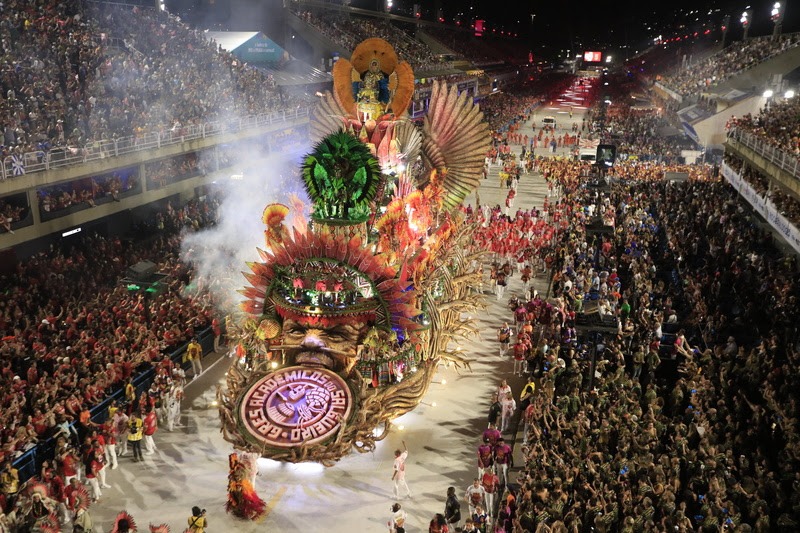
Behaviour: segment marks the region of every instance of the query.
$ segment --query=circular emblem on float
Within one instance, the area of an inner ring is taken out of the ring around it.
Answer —
[[[338,375],[326,369],[318,368],[291,367],[281,369],[259,379],[243,395],[239,409],[239,414],[245,437],[256,440],[262,445],[287,448],[321,442],[335,436],[341,426],[341,422],[349,418],[353,403],[352,393],[344,380]]]

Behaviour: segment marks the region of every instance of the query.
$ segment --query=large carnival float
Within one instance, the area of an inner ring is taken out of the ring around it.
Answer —
[[[264,208],[265,248],[259,251],[260,261],[247,264],[242,317],[231,334],[242,363],[231,366],[225,387],[217,391],[224,438],[239,451],[286,462],[316,461],[329,466],[354,450],[370,452],[391,428],[391,421],[418,406],[441,361],[467,367],[468,361],[457,346],[460,340],[476,333],[472,312],[481,306],[479,256],[472,243],[473,226],[465,221],[461,207],[467,196],[477,188],[490,139],[486,122],[471,97],[446,84],[434,80],[428,112],[421,127],[410,120],[407,111],[414,92],[414,76],[410,64],[399,60],[389,43],[373,37],[357,45],[350,60],[340,59],[333,68],[334,90],[321,97],[311,121],[313,150],[305,157],[300,174],[312,205],[310,220],[288,206],[274,203]]]

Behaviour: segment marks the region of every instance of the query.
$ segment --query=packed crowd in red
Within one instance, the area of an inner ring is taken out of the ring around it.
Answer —
[[[204,291],[186,293],[186,284],[193,276],[192,266],[179,261],[180,233],[184,228],[205,227],[216,220],[217,201],[193,202],[178,210],[168,206],[161,215],[163,229],[154,239],[139,243],[98,236],[87,236],[74,248],[44,252],[18,264],[15,272],[1,279],[7,295],[0,302],[0,386],[6,392],[2,405],[3,430],[0,439],[3,460],[13,459],[25,449],[60,432],[59,425],[70,424],[135,373],[161,361],[165,354],[175,350],[213,322],[214,310],[210,294]],[[158,271],[169,275],[157,293],[148,299],[143,292],[131,292],[118,282],[130,265],[149,259],[158,265]]]

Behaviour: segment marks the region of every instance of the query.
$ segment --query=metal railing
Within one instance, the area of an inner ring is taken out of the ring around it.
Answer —
[[[738,128],[731,128],[728,133],[728,138],[732,138],[755,152],[788,173],[796,179],[800,179],[800,158],[796,155],[773,145],[766,140],[760,137]]]
[[[180,127],[164,132],[154,132],[141,135],[89,142],[84,147],[58,147],[45,151],[41,150],[7,156],[0,166],[0,182],[27,174],[36,173],[126,154],[160,148],[193,140],[234,133],[285,122],[308,116],[311,108],[296,108],[298,109],[249,116]]]

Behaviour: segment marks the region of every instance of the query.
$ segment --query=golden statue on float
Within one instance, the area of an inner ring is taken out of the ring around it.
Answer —
[[[242,307],[246,314],[232,335],[243,358],[228,373],[227,389],[218,391],[224,437],[238,449],[286,462],[317,461],[330,465],[355,449],[367,453],[388,433],[391,420],[417,407],[441,359],[466,367],[469,361],[454,346],[458,339],[476,332],[471,320],[464,315],[482,305],[482,296],[472,288],[479,286],[478,257],[469,246],[473,227],[465,222],[460,206],[480,182],[484,158],[489,145],[489,130],[478,107],[455,87],[434,81],[429,111],[421,131],[406,116],[414,89],[412,68],[384,40],[373,38],[358,44],[350,60],[339,60],[334,67],[334,92],[324,94],[312,116],[311,129],[315,146],[302,165],[302,179],[314,206],[310,224],[284,227],[291,210],[281,204],[271,204],[264,212],[266,250],[260,251],[261,261],[250,264]]]

